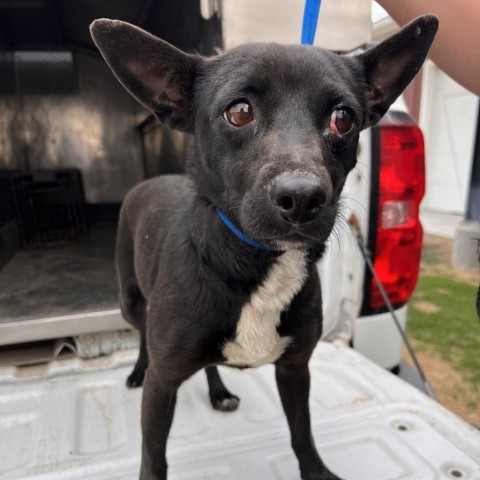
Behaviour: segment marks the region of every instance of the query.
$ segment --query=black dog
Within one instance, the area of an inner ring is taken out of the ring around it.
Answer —
[[[141,480],[167,478],[166,443],[173,417],[177,390],[181,383],[201,368],[206,368],[212,405],[220,410],[234,410],[239,399],[227,391],[218,374],[216,364],[243,368],[275,363],[278,388],[291,432],[291,439],[303,479],[338,479],[321,462],[312,439],[308,402],[310,381],[308,363],[322,331],[321,295],[316,266],[336,219],[339,197],[347,175],[355,165],[359,131],[378,122],[421,67],[438,27],[437,18],[427,15],[409,24],[401,32],[358,57],[343,57],[316,47],[257,44],[241,46],[212,59],[189,55],[129,24],[105,19],[95,21],[90,29],[96,44],[122,84],[166,126],[195,134],[195,148],[187,166],[188,176],[165,176],[144,182],[130,192],[123,205],[118,233],[117,256],[122,311],[126,319],[141,331],[141,348],[137,363],[127,382],[130,388],[144,384],[142,411],[143,438]]]

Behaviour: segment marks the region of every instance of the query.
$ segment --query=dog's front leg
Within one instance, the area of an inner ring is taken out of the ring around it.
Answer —
[[[276,365],[276,380],[280,396],[290,429],[292,446],[299,462],[302,480],[341,480],[328,470],[320,459],[315,447],[311,431],[309,404],[310,376],[307,363],[300,365]]]
[[[167,476],[166,448],[167,440],[173,418],[176,400],[177,390],[179,386],[179,382],[173,382],[164,378],[160,375],[152,372],[151,369],[147,369],[143,389],[141,422],[143,439],[142,444],[142,458],[140,476],[140,480],[166,480]]]

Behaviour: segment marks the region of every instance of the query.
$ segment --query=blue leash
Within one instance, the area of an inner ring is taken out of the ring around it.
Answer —
[[[305,5],[302,27],[301,44],[304,45],[312,45],[314,41],[318,19],[321,4],[321,0],[306,0]],[[245,243],[260,250],[270,251],[270,249],[261,243],[253,240],[248,237],[235,226],[223,212],[220,208],[215,207],[216,212],[226,227],[238,238]]]
[[[313,45],[321,4],[321,0],[306,0],[305,4],[303,20],[302,26],[301,43],[303,45]]]

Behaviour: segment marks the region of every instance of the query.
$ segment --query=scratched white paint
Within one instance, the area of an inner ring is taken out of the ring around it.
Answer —
[[[130,480],[138,478],[141,446],[140,421],[141,389],[128,390],[124,382],[135,362],[138,351],[130,350],[93,360],[84,361],[68,358],[37,367],[0,367],[0,476],[2,480]],[[453,478],[450,472],[455,469],[461,471],[465,480],[480,479],[480,433],[411,386],[375,365],[353,350],[320,342],[312,359],[311,417],[315,442],[328,467],[344,480],[408,480]],[[172,431],[168,442],[169,480],[237,480],[241,479],[290,480],[299,478],[298,464],[291,449],[288,429],[277,394],[272,365],[241,372],[235,369],[222,368],[221,373],[228,388],[242,398],[238,411],[225,414],[213,410],[209,404],[204,372],[199,372],[180,387]]]

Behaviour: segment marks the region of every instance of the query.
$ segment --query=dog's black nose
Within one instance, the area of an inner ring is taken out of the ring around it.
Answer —
[[[317,214],[327,202],[327,194],[320,178],[315,176],[281,175],[273,182],[270,192],[270,198],[272,202],[279,211],[282,218],[290,223],[306,223],[314,219]]]

